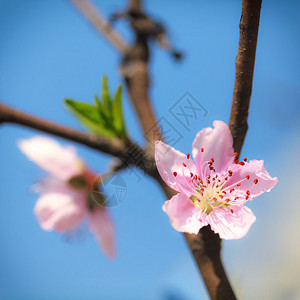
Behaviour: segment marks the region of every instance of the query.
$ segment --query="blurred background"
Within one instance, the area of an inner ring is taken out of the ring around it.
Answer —
[[[0,200],[0,299],[147,299],[178,300],[207,299],[205,288],[182,236],[170,226],[168,218],[160,208],[165,198],[158,185],[138,171],[124,171],[120,174],[126,183],[127,195],[121,204],[110,209],[117,231],[117,259],[112,262],[106,259],[93,237],[84,226],[78,232],[64,235],[42,231],[32,212],[37,196],[31,193],[30,187],[45,175],[21,153],[16,144],[19,139],[31,137],[41,133],[15,125],[5,124],[0,126]],[[300,299],[299,210],[299,145],[300,74],[299,61],[299,1],[277,1],[265,0],[262,7],[248,132],[242,154],[250,159],[263,159],[268,172],[280,180],[271,193],[266,193],[248,204],[258,219],[243,240],[223,241],[223,254],[224,262],[237,294],[243,299]],[[118,72],[119,54],[87,22],[68,1],[36,0],[0,0],[0,99],[5,103],[32,114],[81,130],[81,126],[65,108],[62,100],[67,97],[92,103],[94,93],[100,93],[100,81],[103,74],[107,74],[111,90],[115,90],[121,78]],[[232,97],[239,32],[241,1],[190,1],[188,6],[185,1],[161,1],[144,1],[146,11],[167,25],[173,45],[184,53],[184,59],[178,63],[168,54],[154,45],[150,66],[151,76],[151,97],[157,117],[165,119],[176,128],[182,137],[176,144],[176,148],[189,153],[195,134],[204,127],[212,126],[213,119],[228,122]],[[207,113],[192,121],[190,129],[181,125],[169,111],[187,91],[206,109]],[[97,172],[105,171],[111,158],[74,143],[84,160]],[[126,124],[132,137],[142,145],[144,140],[132,107],[125,91],[124,104]],[[93,1],[106,17],[126,7],[126,1]],[[129,42],[133,38],[125,21],[116,24],[116,28]],[[64,146],[70,142],[58,139]]]

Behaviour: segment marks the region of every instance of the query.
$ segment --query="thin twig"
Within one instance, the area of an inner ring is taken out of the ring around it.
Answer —
[[[123,56],[126,52],[127,48],[127,46],[123,39],[112,29],[101,15],[100,13],[92,3],[88,0],[70,0],[77,8],[90,22],[94,27],[110,41],[112,45],[120,51]]]
[[[240,35],[239,40],[238,55],[236,59],[236,68],[234,89],[229,125],[232,134],[234,139],[234,148],[236,152],[240,153],[247,132],[248,126],[247,120],[252,90],[253,74],[254,70],[256,49],[259,24],[261,4],[263,0],[244,0],[242,3],[242,11],[240,23]]]
[[[154,141],[162,139],[161,133],[149,99],[149,88],[150,82],[148,66],[149,56],[149,40],[153,35],[156,29],[155,22],[149,18],[147,16],[142,10],[142,0],[129,0],[129,8],[127,11],[130,21],[131,28],[135,34],[135,41],[130,47],[128,55],[124,56],[121,66],[121,73],[124,79],[132,103],[136,111],[142,129],[147,140],[149,153],[154,153]]]

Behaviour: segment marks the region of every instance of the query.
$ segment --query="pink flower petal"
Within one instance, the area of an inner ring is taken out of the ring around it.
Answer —
[[[229,206],[229,207],[217,210],[212,211],[208,216],[208,220],[212,230],[216,233],[218,233],[221,239],[237,239],[241,238],[246,235],[252,224],[255,222],[256,218],[252,212],[249,208],[244,206],[236,207]]]
[[[171,225],[175,228],[174,229],[180,232],[185,232],[195,234],[197,234],[200,228],[207,225],[208,223],[206,219],[206,214],[200,212],[198,208],[196,208],[192,201],[183,193],[179,193],[174,196],[169,200],[166,201],[162,207],[163,211],[165,211],[169,217]]]
[[[67,180],[73,176],[77,175],[83,172],[85,168],[84,164],[79,158],[76,153],[74,148],[69,147],[65,148],[61,146],[54,140],[46,137],[39,136],[26,140],[21,140],[18,145],[24,154],[31,160],[36,163],[39,167],[43,169],[55,177],[62,180]]]
[[[58,192],[44,193],[38,200],[34,208],[34,212],[39,222],[41,227],[45,230],[50,231],[55,229],[59,232],[64,232],[72,229],[76,227],[81,220],[85,217],[86,213],[85,203],[85,199],[83,194],[78,194],[76,199],[73,194],[62,193]]]
[[[217,172],[224,170],[227,165],[234,160],[233,153],[234,153],[233,146],[233,140],[232,136],[228,127],[224,122],[220,121],[214,121],[213,124],[215,128],[205,128],[200,131],[196,136],[192,145],[192,153],[199,172],[200,173],[203,166],[203,163],[209,161],[213,158],[214,160],[214,164],[213,166]],[[204,166],[206,167],[206,163]],[[201,148],[203,151],[202,153]]]
[[[190,173],[195,173],[196,169],[195,165],[192,159],[187,159],[187,156],[170,146],[158,140],[155,145],[155,157],[157,168],[163,180],[174,190],[183,192],[190,196],[192,191],[191,188],[191,184],[189,181],[190,177]],[[187,165],[185,168],[183,164]]]
[[[246,163],[243,166],[234,164],[232,167],[233,173],[232,177],[228,181],[224,187],[231,185],[235,182],[242,180],[241,184],[239,188],[240,190],[245,192],[249,189],[250,195],[249,200],[251,200],[265,192],[269,192],[278,182],[278,177],[271,177],[264,167],[264,160],[257,161],[259,160],[252,160],[248,163]],[[257,180],[257,184],[253,183],[256,178]],[[248,181],[246,176],[250,176]]]
[[[106,254],[111,259],[115,258],[115,234],[113,224],[108,213],[107,212],[105,208],[101,207],[97,207],[94,211],[90,213],[90,224],[89,226],[91,231],[94,235],[99,244],[99,245]]]

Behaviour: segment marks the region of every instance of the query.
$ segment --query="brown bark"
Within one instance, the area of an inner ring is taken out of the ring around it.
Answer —
[[[256,49],[259,24],[261,4],[262,0],[244,0],[242,3],[242,12],[240,22],[240,35],[239,40],[238,55],[236,59],[236,68],[234,88],[232,104],[230,117],[229,126],[234,139],[234,148],[236,152],[240,152],[247,132],[248,126],[247,120],[252,90],[253,74],[254,70]]]

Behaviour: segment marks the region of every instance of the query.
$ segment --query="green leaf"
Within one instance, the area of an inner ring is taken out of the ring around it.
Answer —
[[[104,105],[107,110],[107,111],[111,112],[112,105],[108,86],[107,77],[105,76],[103,76],[102,81],[102,91],[101,93],[102,101]]]
[[[115,137],[116,135],[115,133],[107,128],[106,120],[100,115],[98,107],[86,103],[80,102],[75,101],[71,99],[65,99],[65,102],[70,111],[77,117],[84,126],[96,134],[99,135],[111,138]]]
[[[115,129],[118,133],[120,137],[125,137],[127,136],[127,132],[126,132],[123,114],[122,103],[122,87],[123,86],[119,85],[114,97],[114,99],[112,103],[112,107],[113,123]]]
[[[111,123],[111,113],[104,105],[99,99],[97,95],[95,95],[94,102],[95,100],[95,105],[98,109],[99,116],[100,115],[103,119],[105,124],[106,123]]]

